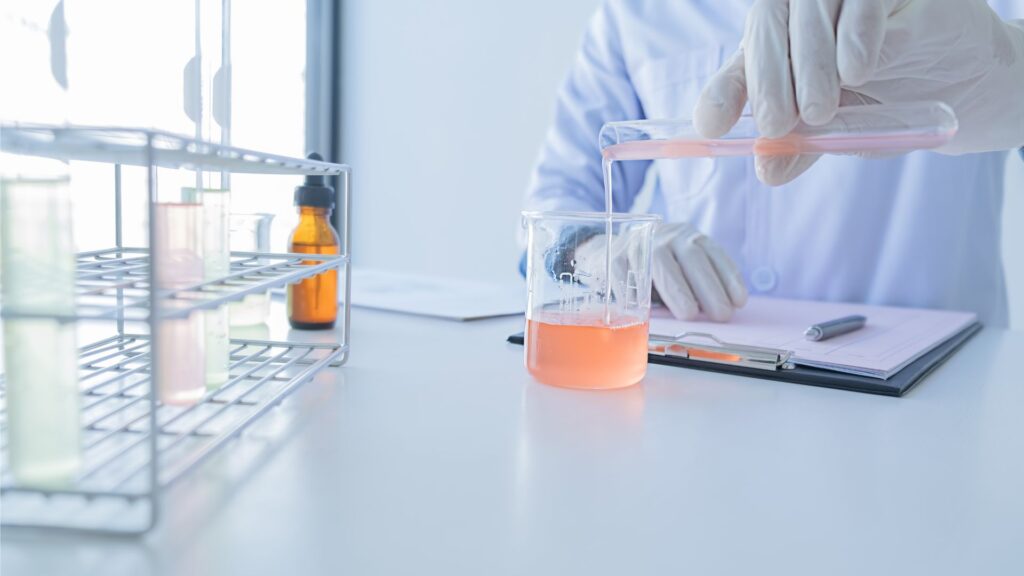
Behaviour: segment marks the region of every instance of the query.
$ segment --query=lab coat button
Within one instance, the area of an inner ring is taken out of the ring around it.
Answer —
[[[770,267],[759,267],[753,270],[750,276],[750,281],[754,289],[760,292],[766,292],[770,291],[776,286],[777,280],[777,273]]]

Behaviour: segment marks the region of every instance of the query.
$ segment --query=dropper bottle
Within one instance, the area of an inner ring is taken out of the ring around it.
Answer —
[[[303,185],[295,188],[294,202],[298,209],[300,219],[289,240],[289,250],[294,253],[339,255],[340,241],[339,236],[329,222],[335,203],[334,189],[326,184],[323,175],[308,175]],[[338,309],[337,270],[332,269],[287,286],[287,313],[291,327],[297,329],[332,329],[335,323]],[[307,158],[319,161],[324,160],[318,153],[310,153]],[[318,260],[308,260],[304,264],[319,264]]]

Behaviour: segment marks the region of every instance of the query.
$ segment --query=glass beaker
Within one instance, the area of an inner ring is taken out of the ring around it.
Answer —
[[[229,216],[230,245],[231,251],[267,253],[270,249],[270,228],[275,215],[264,213],[236,213]],[[231,327],[252,326],[265,323],[269,317],[270,297],[268,292],[246,295],[241,302],[230,302],[229,307],[229,323]],[[257,257],[252,257],[254,263],[259,264],[265,262]]]
[[[523,224],[527,231],[527,274],[528,296],[525,337],[525,363],[532,376],[541,383],[570,388],[597,389],[623,388],[639,382],[646,373],[648,331],[651,297],[651,254],[653,234],[660,217],[655,215],[558,212],[523,212]]]

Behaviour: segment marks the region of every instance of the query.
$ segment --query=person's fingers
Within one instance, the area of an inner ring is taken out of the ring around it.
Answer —
[[[656,246],[652,256],[652,277],[654,286],[663,303],[677,319],[688,320],[695,318],[699,313],[699,306],[697,300],[689,286],[680,266],[669,245]]]
[[[840,0],[789,0],[789,39],[794,89],[801,120],[810,125],[821,125],[832,119],[838,107],[840,98],[839,77],[836,66],[836,34],[835,29]]]
[[[693,112],[694,127],[704,138],[717,138],[726,134],[739,119],[747,100],[747,85],[744,67],[744,54],[741,46],[707,83],[703,89]]]
[[[629,280],[627,276],[629,269],[629,257],[628,253],[629,245],[628,239],[620,235],[613,238],[612,244],[611,273],[609,282],[611,286],[611,293],[614,300],[621,303],[627,301],[629,296]],[[606,267],[606,262],[602,262],[600,265]]]
[[[822,156],[820,155],[770,156],[757,155],[755,159],[755,173],[760,181],[769,186],[780,186],[793,180],[805,172]]]
[[[701,309],[712,321],[721,322],[728,321],[732,316],[733,308],[720,279],[703,247],[697,241],[699,236],[692,238],[679,237],[672,242],[673,252],[694,295]]]
[[[744,39],[744,66],[749,97],[754,118],[761,136],[769,138],[778,138],[790,132],[796,125],[799,118],[794,91],[789,55],[789,0],[757,0],[748,14]]]
[[[748,297],[748,291],[739,270],[733,261],[721,246],[706,237],[700,237],[697,241],[704,249],[721,281],[734,308],[741,308],[746,304]]]
[[[606,237],[601,233],[588,239],[576,247],[572,257],[572,271],[585,284],[592,286],[598,285],[603,279],[597,275],[601,272],[597,262],[599,254],[604,254],[606,243]]]
[[[805,172],[819,159],[821,155],[776,155],[758,154],[758,148],[755,146],[755,172],[759,180],[770,186],[777,186],[790,182]],[[842,89],[840,95],[840,107],[861,105],[878,104],[877,100],[850,90]],[[848,120],[844,120],[847,130],[867,132],[878,129],[877,125],[852,123]],[[884,153],[859,153],[855,156],[866,157],[886,157]],[[761,150],[772,148],[770,141]]]
[[[651,231],[647,225],[631,229],[628,237],[627,262],[629,270],[626,279],[626,285],[628,292],[636,303],[642,306],[655,300],[655,295],[653,287],[653,277],[651,267],[653,239],[648,241]],[[652,287],[650,291],[646,290],[647,285]],[[655,224],[653,229],[657,229]]]
[[[877,67],[886,29],[890,0],[857,0],[844,2],[838,16],[838,23],[836,29],[836,56],[837,69],[842,85],[853,87],[860,86],[870,80]]]

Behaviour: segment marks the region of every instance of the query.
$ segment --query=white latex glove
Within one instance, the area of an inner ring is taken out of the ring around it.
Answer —
[[[702,312],[712,321],[725,322],[731,318],[734,310],[745,305],[748,295],[745,285],[736,265],[723,249],[688,223],[664,223],[657,226],[652,246],[652,279],[657,295],[677,319],[694,319]],[[606,235],[599,234],[578,247],[575,252],[576,269],[598,284],[602,284],[606,267]],[[639,257],[638,244],[630,241],[628,235],[614,238],[612,248],[612,278],[624,278],[630,259]]]
[[[961,126],[954,140],[937,151],[949,154],[1002,150],[1024,146],[1024,21],[1002,22],[984,0],[757,0],[749,11],[741,48],[707,84],[694,110],[695,127],[708,138],[724,135],[737,120],[748,98],[760,133],[769,138],[785,136],[801,121],[817,126],[831,120],[839,105],[939,100],[953,107]],[[769,184],[780,184],[795,178],[812,164],[816,157],[757,157],[757,177]]]

